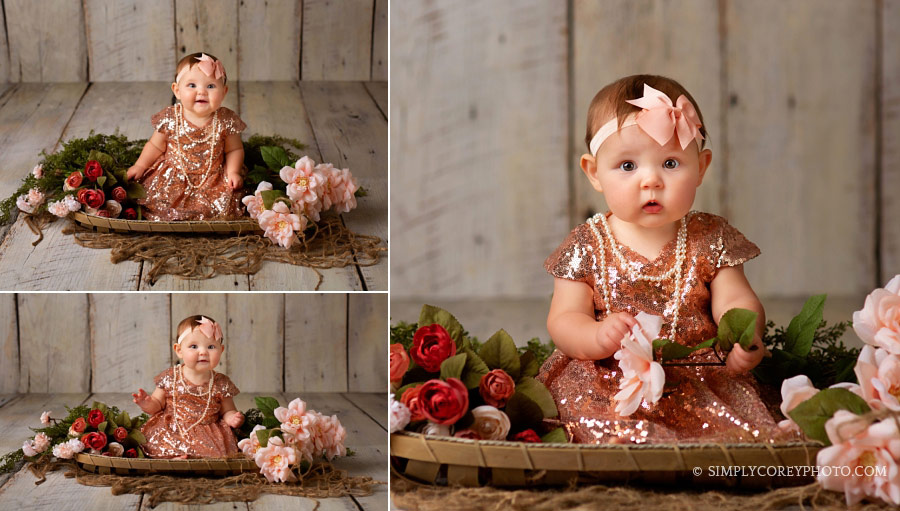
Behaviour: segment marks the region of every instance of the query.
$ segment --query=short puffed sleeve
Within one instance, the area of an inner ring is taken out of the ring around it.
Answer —
[[[154,126],[155,130],[164,134],[169,135],[174,128],[175,117],[174,114],[174,106],[170,106],[151,116],[151,124]]]
[[[246,125],[235,112],[225,107],[220,107],[219,112],[219,120],[222,127],[222,134],[226,136],[235,134],[239,134],[246,129]]]
[[[216,373],[216,385],[219,390],[219,394],[224,398],[227,398],[235,396],[240,393],[240,391],[227,375],[220,373]]]
[[[760,255],[760,250],[757,245],[748,240],[742,233],[732,226],[722,217],[710,214],[703,214],[705,222],[709,224],[709,231],[712,236],[708,243],[712,251],[710,261],[714,263],[714,269],[740,265]]]
[[[170,391],[174,383],[173,368],[169,368],[158,374],[154,379],[156,386],[161,389],[168,391]]]
[[[587,224],[581,224],[571,231],[564,241],[557,248],[544,262],[545,269],[554,277],[570,280],[585,282],[593,287],[595,282],[595,275],[592,269],[596,267],[596,260],[594,236]]]

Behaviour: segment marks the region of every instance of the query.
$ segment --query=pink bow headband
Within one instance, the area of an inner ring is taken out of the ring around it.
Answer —
[[[666,145],[673,135],[678,137],[679,143],[683,151],[695,138],[699,142],[704,139],[699,130],[702,124],[693,105],[684,95],[680,95],[673,106],[671,99],[665,94],[644,83],[644,96],[634,100],[626,100],[627,103],[640,107],[642,111],[636,114],[629,115],[622,124],[622,128],[636,124],[653,139],[662,146]],[[604,141],[619,129],[617,119],[613,118],[602,126],[593,137],[589,145],[591,154],[595,155]]]
[[[216,79],[220,79],[225,76],[225,71],[221,61],[215,60],[209,56],[201,53],[201,56],[195,58],[199,61],[197,67],[207,76]],[[175,82],[178,83],[183,75],[192,66],[188,65],[181,70],[176,77]]]
[[[218,323],[207,318],[201,316],[201,319],[197,321],[198,325],[197,328],[207,337],[219,341],[223,340],[223,336],[221,328]],[[186,337],[193,331],[193,328],[187,329],[177,338],[177,344],[181,344]]]

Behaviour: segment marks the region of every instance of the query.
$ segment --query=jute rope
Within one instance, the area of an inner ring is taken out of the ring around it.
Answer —
[[[66,234],[72,234],[76,243],[86,248],[111,249],[110,259],[114,264],[128,260],[147,263],[150,267],[145,272],[147,283],[154,284],[161,275],[175,275],[187,279],[208,279],[221,274],[256,274],[265,261],[279,262],[312,268],[318,276],[317,290],[322,281],[322,275],[318,270],[351,265],[368,266],[376,264],[387,249],[379,237],[354,233],[344,226],[340,216],[325,216],[312,232],[288,249],[278,247],[260,234],[227,235],[217,234],[195,234],[99,233],[73,223],[62,231]]]

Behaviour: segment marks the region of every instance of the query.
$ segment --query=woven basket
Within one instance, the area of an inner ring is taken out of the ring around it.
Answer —
[[[115,457],[81,453],[75,455],[75,460],[81,467],[90,472],[102,474],[133,475],[140,475],[154,473],[206,474],[226,476],[239,474],[246,471],[259,471],[253,460],[246,458],[192,459],[176,460],[141,458],[133,458]]]
[[[478,486],[485,484],[500,486],[563,485],[577,482],[641,481],[651,483],[700,483],[726,486],[757,487],[789,486],[812,483],[816,456],[822,445],[818,443],[756,444],[682,444],[678,445],[648,444],[637,445],[537,444],[503,441],[484,441],[418,434],[404,431],[391,435],[390,447],[392,467],[402,475],[431,484],[445,481],[449,485]],[[741,474],[727,467],[741,467]],[[755,468],[754,474],[749,476],[750,466]]]
[[[212,232],[241,234],[261,231],[258,223],[251,219],[228,221],[221,220],[215,221],[183,221],[169,222],[138,220],[129,220],[118,218],[109,218],[86,214],[82,212],[73,212],[72,217],[75,221],[84,226],[100,232],[108,232],[112,231],[125,232],[178,233],[207,233]]]

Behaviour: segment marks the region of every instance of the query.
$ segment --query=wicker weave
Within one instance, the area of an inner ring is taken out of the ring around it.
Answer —
[[[180,233],[201,233],[218,232],[225,233],[232,232],[240,234],[261,231],[258,223],[251,219],[228,221],[187,221],[167,222],[140,220],[128,220],[120,218],[109,218],[86,214],[82,212],[73,212],[72,217],[75,221],[84,226],[100,232],[108,232],[112,231],[127,232]]]
[[[109,474],[128,475],[158,473],[182,473],[224,475],[233,475],[249,471],[253,472],[260,470],[251,459],[245,458],[209,459],[160,459],[115,457],[80,453],[75,455],[75,460],[81,467],[90,472],[102,474]]]

